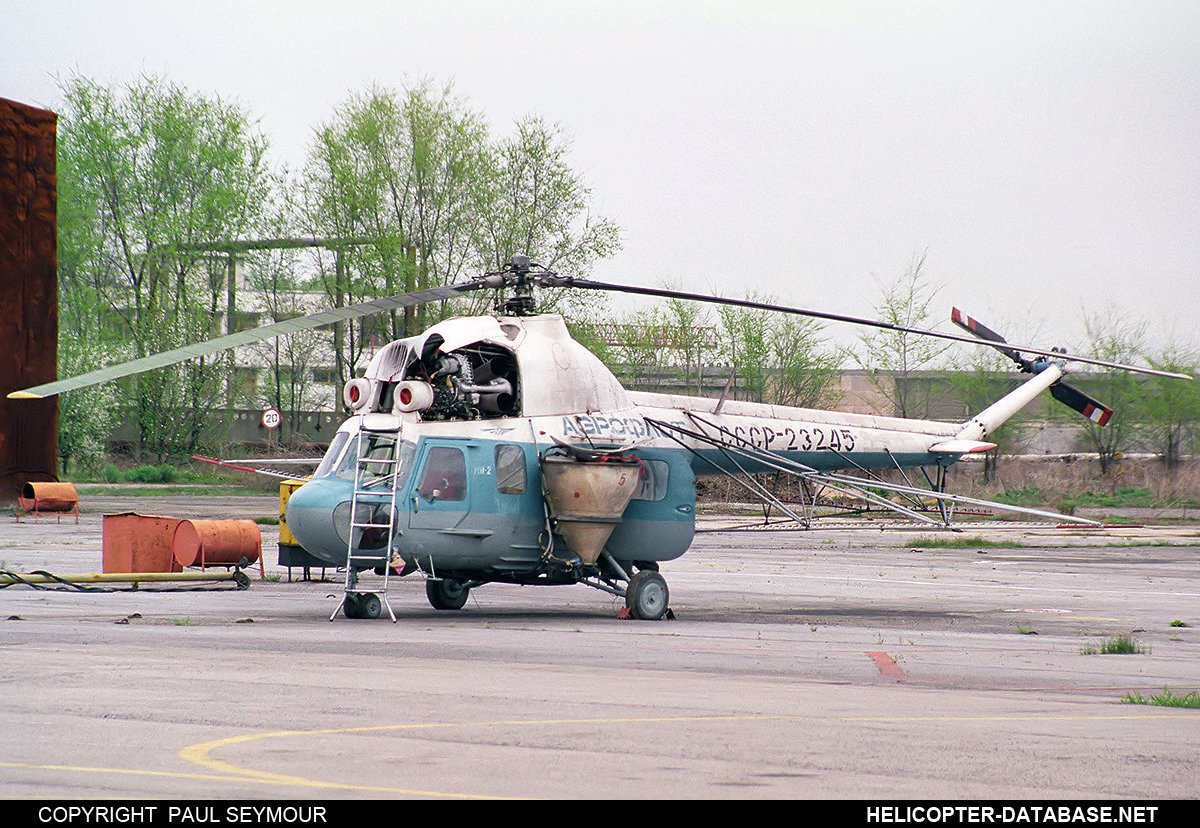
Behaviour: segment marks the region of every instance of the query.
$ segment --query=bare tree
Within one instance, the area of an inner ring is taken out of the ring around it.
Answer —
[[[900,417],[928,417],[935,401],[930,398],[928,385],[914,381],[917,373],[935,367],[947,349],[947,345],[938,340],[901,331],[877,330],[860,335],[861,352],[851,352],[851,357],[866,373],[871,384],[891,405],[893,414]],[[925,271],[925,254],[914,258],[908,270],[891,284],[883,288],[883,294],[875,307],[877,319],[897,326],[931,329],[937,326],[932,312],[933,302],[940,289],[930,282]]]
[[[1072,383],[1086,387],[1087,392],[1113,409],[1114,414],[1104,427],[1087,420],[1084,425],[1084,440],[1098,455],[1102,474],[1107,474],[1121,455],[1137,442],[1139,424],[1145,413],[1145,388],[1142,381],[1129,372],[1112,368],[1075,374]],[[1088,343],[1085,348],[1085,355],[1112,362],[1131,363],[1138,361],[1145,352],[1146,325],[1143,321],[1131,320],[1112,310],[1089,316],[1084,320]]]

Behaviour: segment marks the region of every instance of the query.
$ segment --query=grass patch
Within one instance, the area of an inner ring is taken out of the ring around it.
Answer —
[[[1148,488],[1127,488],[1119,488],[1112,492],[1103,492],[1099,493],[1091,491],[1084,492],[1074,496],[1073,499],[1078,506],[1130,507],[1146,507],[1158,504],[1158,500]]]
[[[81,494],[137,497],[142,496],[254,496],[267,494],[268,490],[261,487],[233,483],[215,484],[169,484],[145,485],[120,483],[116,484],[93,484],[76,484],[77,491]]]
[[[1132,635],[1121,634],[1106,639],[1098,645],[1085,645],[1081,650],[1081,654],[1143,654],[1149,652],[1149,649],[1137,641]]]
[[[193,493],[202,486],[207,494],[233,495],[248,494],[259,494],[265,491],[278,491],[278,480],[265,478],[215,467],[208,464],[184,464],[177,466],[167,463],[160,465],[144,465],[123,470],[114,463],[109,463],[96,473],[78,472],[71,477],[80,491],[87,490],[94,493],[147,494],[174,494]]]
[[[1190,627],[1190,624],[1181,620],[1176,619],[1171,622],[1169,626],[1174,627]]]
[[[900,546],[919,548],[973,549],[984,548],[1019,548],[1025,546],[1020,541],[996,541],[977,537],[965,538],[949,538],[922,536]]]
[[[1163,693],[1146,698],[1137,693],[1126,694],[1122,699],[1122,703],[1200,709],[1200,693],[1194,691],[1181,695],[1174,695],[1168,688],[1164,688]]]
[[[1033,485],[1027,485],[1016,489],[1009,489],[995,496],[995,501],[1010,505],[1036,507],[1046,505],[1046,496],[1040,487]]]

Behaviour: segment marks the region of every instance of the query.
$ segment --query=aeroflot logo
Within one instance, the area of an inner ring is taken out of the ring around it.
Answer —
[[[637,437],[647,436],[649,428],[641,417],[627,417],[596,415],[577,415],[562,418],[562,429],[565,436],[597,436],[620,437],[630,436]]]

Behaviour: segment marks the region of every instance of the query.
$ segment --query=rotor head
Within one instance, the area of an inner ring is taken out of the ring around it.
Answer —
[[[506,297],[498,295],[495,305],[496,311],[506,316],[524,316],[536,313],[536,304],[533,293],[534,286],[548,287],[568,284],[571,279],[562,277],[542,265],[532,261],[525,254],[515,254],[501,270],[484,274],[481,279],[487,287],[499,290],[510,287],[511,293]]]

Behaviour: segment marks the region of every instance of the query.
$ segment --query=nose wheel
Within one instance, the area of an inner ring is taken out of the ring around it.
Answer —
[[[343,602],[342,610],[345,617],[356,619],[376,619],[381,616],[383,605],[381,598],[373,593],[347,593]]]
[[[669,607],[669,591],[665,580],[658,572],[650,570],[640,570],[629,579],[625,595],[626,605],[632,617],[641,620],[659,620],[665,616]]]

